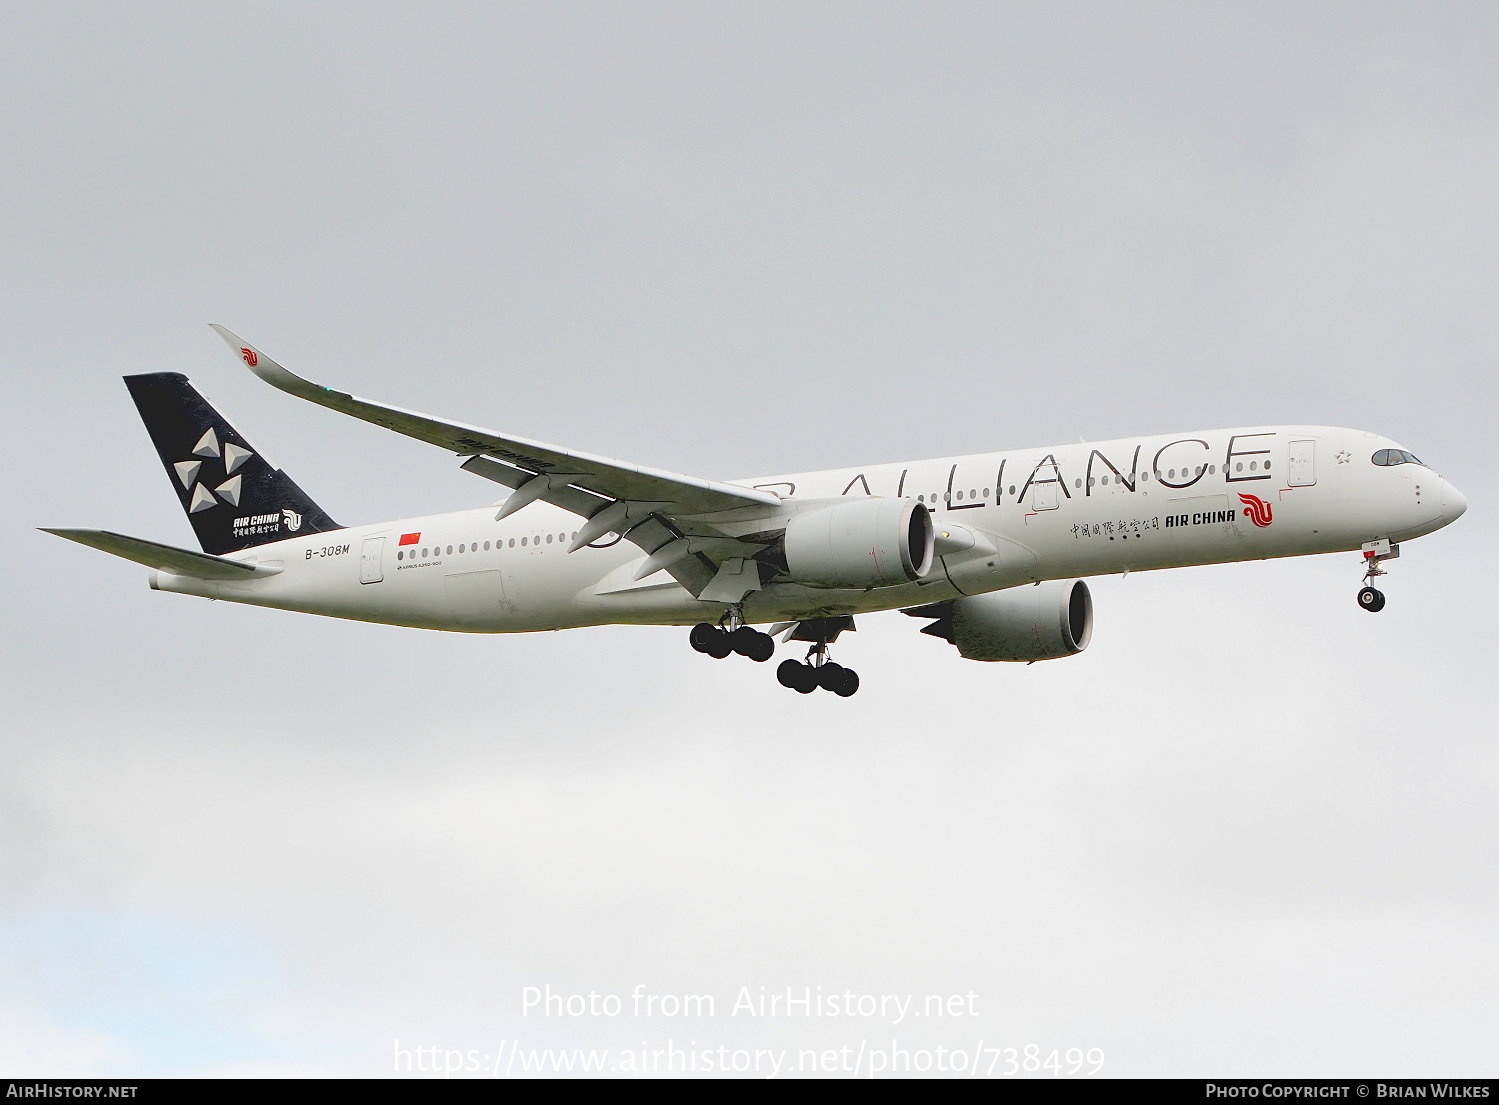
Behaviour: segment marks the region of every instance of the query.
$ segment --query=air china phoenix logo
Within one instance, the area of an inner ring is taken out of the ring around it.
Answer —
[[[247,347],[242,347],[240,351],[246,364],[251,367],[255,367],[258,363],[258,355],[255,350]]]
[[[301,514],[288,508],[283,508],[282,513],[281,511],[283,523],[289,532],[295,532],[300,529],[303,521]]]
[[[1244,506],[1246,515],[1255,526],[1262,528],[1270,526],[1273,520],[1273,513],[1271,504],[1254,495],[1240,494],[1239,499]]]

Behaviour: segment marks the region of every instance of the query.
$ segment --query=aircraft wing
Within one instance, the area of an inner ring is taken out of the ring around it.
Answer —
[[[289,394],[468,457],[463,468],[515,490],[496,515],[499,519],[539,499],[587,518],[571,552],[609,532],[620,532],[649,555],[638,579],[664,569],[696,596],[719,598],[710,585],[725,563],[738,559],[736,579],[744,573],[743,561],[764,546],[729,538],[710,523],[683,520],[752,507],[751,514],[774,509],[781,501],[774,493],[671,473],[496,432],[357,397],[298,377],[224,327],[210,324],[256,376]]]
[[[519,485],[534,475],[553,477],[554,486],[579,488],[610,499],[669,504],[673,513],[692,515],[752,506],[776,506],[780,498],[772,493],[652,469],[455,422],[361,398],[300,378],[220,325],[212,326],[260,379],[292,395],[449,450],[460,456],[487,456],[515,469]]]

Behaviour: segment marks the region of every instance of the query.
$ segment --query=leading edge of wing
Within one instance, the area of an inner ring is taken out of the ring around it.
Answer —
[[[291,372],[222,326],[210,324],[260,379],[289,394],[462,455],[483,455],[540,475],[569,476],[568,484],[612,498],[673,504],[672,514],[702,514],[753,506],[775,506],[781,499],[772,493],[644,467],[480,428],[361,398],[309,381]]]

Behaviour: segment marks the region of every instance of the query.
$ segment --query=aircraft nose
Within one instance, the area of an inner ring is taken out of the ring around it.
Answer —
[[[1465,496],[1452,485],[1448,483],[1445,490],[1444,501],[1444,512],[1449,522],[1455,520],[1466,512],[1468,503]]]

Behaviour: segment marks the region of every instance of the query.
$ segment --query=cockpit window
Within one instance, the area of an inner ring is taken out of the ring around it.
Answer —
[[[1373,464],[1379,466],[1391,466],[1409,463],[1423,465],[1421,461],[1411,453],[1405,450],[1397,449],[1382,449],[1374,453],[1371,459]]]

